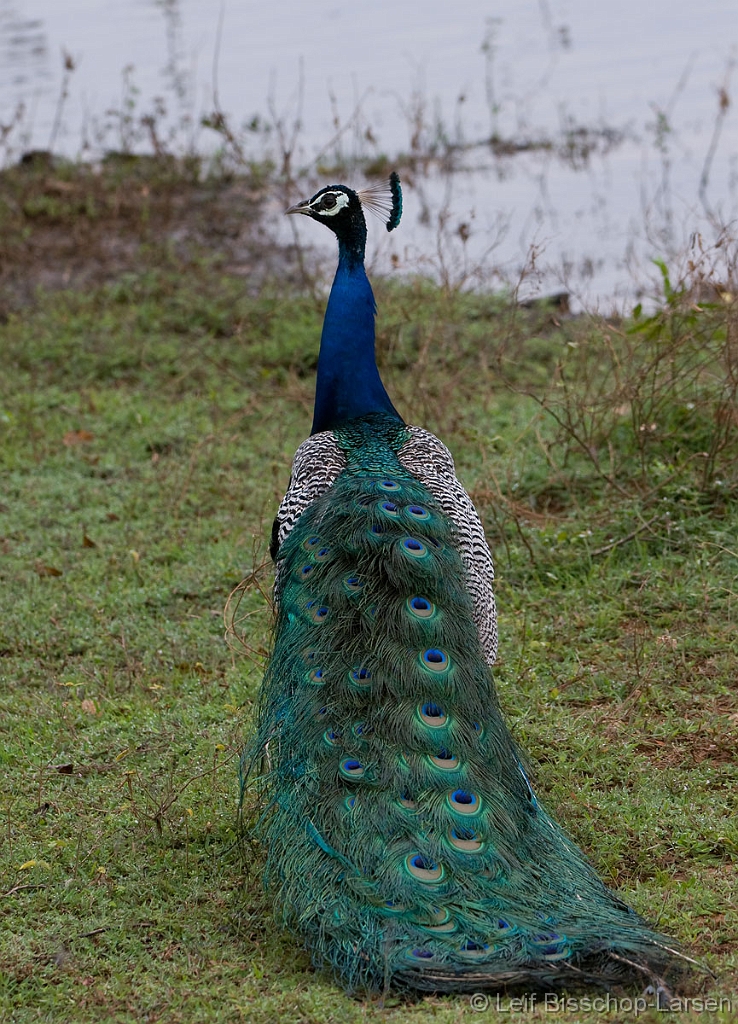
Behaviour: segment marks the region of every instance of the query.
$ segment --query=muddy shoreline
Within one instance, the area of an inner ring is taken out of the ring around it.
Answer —
[[[263,183],[248,177],[222,176],[199,179],[197,166],[167,157],[122,157],[91,165],[58,162],[44,154],[37,154],[0,173],[0,312],[2,318],[34,302],[39,291],[92,288],[130,272],[160,265],[186,266],[195,261],[214,261],[224,273],[243,277],[254,290],[275,273],[288,282],[300,276],[296,254],[273,241],[259,211],[268,192]]]

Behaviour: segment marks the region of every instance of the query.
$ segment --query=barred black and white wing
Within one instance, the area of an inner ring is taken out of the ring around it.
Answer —
[[[456,477],[453,458],[447,447],[434,435],[423,428],[408,427],[409,438],[398,454],[399,462],[428,488],[455,526],[458,534],[458,547],[465,570],[467,586],[473,600],[474,618],[487,663],[491,665],[496,661],[498,641],[496,606],[493,591],[494,569],[492,557],[479,516],[468,494]]]

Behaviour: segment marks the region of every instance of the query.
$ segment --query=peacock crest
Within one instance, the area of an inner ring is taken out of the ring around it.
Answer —
[[[355,191],[342,185],[333,185],[322,188],[310,199],[299,202],[288,209],[287,214],[304,214],[324,223],[335,231],[337,225],[347,225],[347,230],[359,231],[363,217],[362,210],[367,210],[384,221],[387,231],[392,231],[399,225],[402,213],[402,194],[399,176],[393,171],[387,183],[383,182]]]

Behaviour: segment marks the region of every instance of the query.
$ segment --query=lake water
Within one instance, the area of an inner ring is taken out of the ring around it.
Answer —
[[[731,76],[738,53],[738,10],[734,0],[704,0],[699,6],[667,0],[621,0],[616,4],[595,4],[588,0],[519,0],[513,4],[424,0],[423,5],[384,0],[314,0],[310,5],[279,0],[266,4],[195,0],[0,0],[0,123],[8,125],[22,102],[23,116],[5,141],[18,152],[31,147],[94,157],[108,146],[120,146],[127,128],[106,112],[128,110],[133,120],[159,106],[159,130],[168,148],[213,150],[219,138],[198,123],[217,101],[234,126],[280,120],[287,132],[299,121],[293,166],[314,167],[317,158],[409,152],[414,141],[426,146],[440,139],[458,143],[450,176],[436,166],[406,175],[406,214],[401,230],[389,237],[374,231],[372,253],[381,269],[393,255],[398,266],[494,287],[504,281],[526,295],[567,288],[578,307],[628,308],[658,279],[651,258],[685,259],[714,244],[722,227],[738,218],[738,112],[731,101],[738,74]],[[494,154],[481,143],[493,134],[505,140],[549,141],[553,148]],[[244,136],[254,157],[278,141],[257,131]],[[65,51],[75,65],[60,109]],[[309,224],[298,225],[301,239],[321,245]],[[292,226],[279,220],[286,239]]]

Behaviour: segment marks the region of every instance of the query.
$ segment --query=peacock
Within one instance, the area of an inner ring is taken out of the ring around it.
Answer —
[[[243,756],[242,780],[257,774],[266,854],[265,885],[283,923],[301,935],[316,965],[327,966],[348,992],[419,991],[450,992],[500,988],[630,984],[665,986],[680,953],[603,884],[580,850],[539,803],[500,711],[491,671],[498,650],[493,565],[479,516],[456,476],[451,452],[431,432],[404,422],[382,384],[375,359],[375,302],[364,264],[367,233],[364,209],[380,214],[390,232],[401,221],[402,199],[399,177],[393,172],[387,184],[358,191],[334,184],[286,210],[326,224],[338,239],[338,265],[323,321],[311,436],[297,448],[288,488],[274,522],[270,552],[276,564],[274,642],[260,694],[255,735]]]

